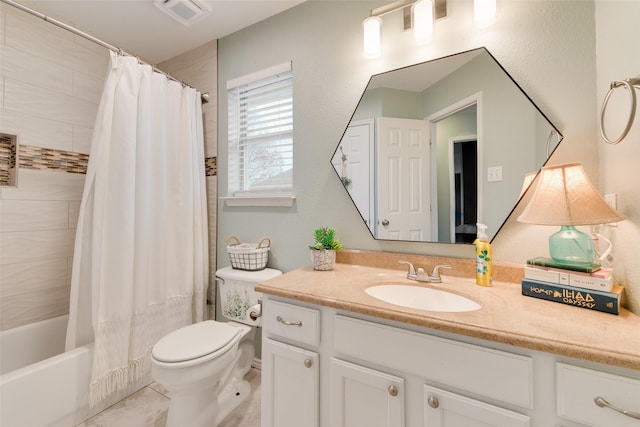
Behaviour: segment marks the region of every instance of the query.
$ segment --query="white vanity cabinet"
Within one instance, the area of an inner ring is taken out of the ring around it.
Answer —
[[[307,303],[265,295],[263,314],[263,427],[443,427],[639,427],[640,420],[632,417],[640,411],[640,371],[614,367],[438,331]],[[598,395],[616,408],[600,407],[593,402]],[[626,416],[615,409],[630,411]]]
[[[334,352],[343,358],[356,360],[360,363],[382,366],[395,372],[400,372],[402,377],[415,382],[423,382],[423,395],[414,393],[406,398],[414,403],[422,401],[424,416],[420,425],[426,427],[530,427],[529,416],[456,393],[444,389],[445,387],[485,399],[526,409],[532,406],[532,363],[531,358],[432,336],[421,333],[341,315],[335,315]],[[439,384],[443,387],[436,387],[432,385]]]
[[[262,380],[261,390],[262,402],[261,427],[318,427],[320,416],[319,379],[320,365],[318,352],[307,349],[317,347],[319,342],[320,311],[278,302],[264,303],[263,312]]]

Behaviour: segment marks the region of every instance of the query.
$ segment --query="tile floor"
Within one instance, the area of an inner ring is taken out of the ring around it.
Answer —
[[[152,383],[152,384],[135,393],[128,398],[116,404],[76,427],[164,427],[170,399],[165,389],[160,384]],[[260,427],[260,370],[253,369],[246,375],[252,387],[251,396],[233,412],[229,416],[219,427]]]

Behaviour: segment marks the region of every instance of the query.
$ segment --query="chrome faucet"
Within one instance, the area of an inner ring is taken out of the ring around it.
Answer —
[[[452,269],[452,265],[436,265],[433,269],[432,273],[429,276],[431,282],[434,283],[442,283],[442,279],[440,275],[440,271],[438,271],[442,268],[447,269]]]
[[[408,265],[408,269],[407,278],[410,280],[415,280],[419,282],[442,283],[442,279],[440,275],[440,269],[443,268],[450,269],[453,267],[449,265],[436,265],[433,270],[431,274],[426,273],[422,267],[416,269],[411,262],[403,260],[399,260],[398,263]]]

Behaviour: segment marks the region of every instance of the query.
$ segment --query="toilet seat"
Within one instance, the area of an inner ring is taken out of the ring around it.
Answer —
[[[221,322],[207,320],[181,328],[170,333],[158,341],[153,347],[152,356],[156,361],[171,364],[181,364],[206,357],[207,361],[227,352],[240,339],[242,331],[237,327]]]

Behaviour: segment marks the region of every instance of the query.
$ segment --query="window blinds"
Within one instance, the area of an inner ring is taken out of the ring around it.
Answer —
[[[229,194],[235,196],[246,194],[270,192],[292,192],[293,144],[293,103],[291,66],[289,62],[286,70],[281,66],[274,74],[262,72],[232,81],[228,83],[229,123]]]

